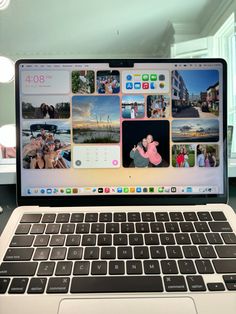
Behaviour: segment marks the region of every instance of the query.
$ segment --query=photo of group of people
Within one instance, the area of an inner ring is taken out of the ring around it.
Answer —
[[[23,169],[63,169],[70,168],[71,164],[71,156],[70,133],[70,125],[68,122],[58,121],[52,123],[45,123],[44,120],[39,120],[34,123],[27,121],[23,121],[22,134],[22,147]]]
[[[202,145],[197,145],[197,163],[198,167],[218,167],[219,165],[219,146],[217,145],[204,145],[200,144]]]
[[[169,121],[162,121],[123,121],[122,126],[122,140],[123,162],[123,167],[147,168],[148,167],[169,167]]]
[[[70,101],[69,97],[57,96],[28,96],[23,98],[22,103],[22,115],[24,119],[68,119],[70,116]]]
[[[145,114],[144,109],[144,96],[142,95],[126,95],[122,96],[122,118],[127,119],[137,119],[144,118]]]
[[[73,137],[73,141],[75,144],[90,143],[120,143],[120,98],[117,96],[72,96],[72,117]]]
[[[170,100],[169,96],[163,95],[150,95],[148,96],[147,97],[147,117],[150,118],[168,118],[170,115]]]
[[[172,148],[172,166],[174,167],[181,168],[185,168],[194,167],[195,163],[195,145],[191,145],[183,144],[181,145],[173,145]]]
[[[116,94],[120,92],[120,75],[119,71],[115,70],[111,71],[98,71],[97,74],[97,92],[100,94]]]
[[[219,72],[216,70],[183,70],[179,71],[179,70],[172,71],[172,116],[175,118],[215,118],[219,116],[219,99],[220,95],[219,90]]]
[[[77,94],[90,94],[94,93],[95,89],[95,75],[94,71],[90,70],[82,70],[78,71],[72,71],[72,93]]]

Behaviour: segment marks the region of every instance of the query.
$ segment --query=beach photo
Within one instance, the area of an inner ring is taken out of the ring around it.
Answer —
[[[123,121],[122,126],[122,140],[123,162],[123,167],[143,168],[164,167],[169,167],[169,121]]]
[[[214,118],[219,116],[219,74],[218,70],[183,70],[179,71],[175,70],[176,71],[172,71],[172,116],[178,118]]]
[[[147,96],[147,117],[155,119],[156,118],[169,118],[170,114],[170,100],[169,96],[163,95],[151,95]]]
[[[105,70],[107,71],[98,71],[97,74],[97,92],[100,94],[116,94],[120,92],[120,75],[119,71],[115,70],[111,71]]]
[[[218,142],[219,140],[219,121],[214,119],[189,119],[187,120],[173,120],[172,123],[172,141],[175,142]]]
[[[117,96],[72,96],[72,113],[73,135],[73,142],[77,144],[80,143],[120,143],[120,98]]]
[[[72,71],[72,93],[77,94],[90,94],[94,93],[95,89],[95,75],[94,71],[90,70],[80,70],[76,71]]]
[[[22,128],[22,145],[23,169],[63,169],[70,168],[71,164],[71,148],[70,123],[62,121],[45,122],[44,120],[39,120],[34,122],[30,121],[24,121]]]
[[[208,144],[206,145],[200,144],[198,145],[197,146],[197,163],[198,167],[208,167],[206,168],[213,167],[218,167],[219,165],[219,145],[213,144]]]
[[[142,95],[123,95],[122,98],[122,118],[127,119],[137,119],[144,118],[145,114],[144,103],[144,96]]]
[[[173,145],[172,148],[172,166],[178,168],[187,168],[194,167],[195,165],[195,145],[183,144],[179,144],[181,145]]]
[[[43,96],[27,96],[23,97],[22,102],[22,115],[24,119],[68,119],[70,116],[70,98],[66,96],[49,96],[45,95]]]

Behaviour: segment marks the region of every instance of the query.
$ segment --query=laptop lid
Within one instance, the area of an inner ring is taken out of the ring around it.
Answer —
[[[16,62],[16,113],[17,135],[17,196],[19,204],[45,205],[56,206],[117,205],[202,204],[207,203],[226,202],[227,190],[226,119],[226,62],[221,59],[161,59],[129,60],[20,60]]]

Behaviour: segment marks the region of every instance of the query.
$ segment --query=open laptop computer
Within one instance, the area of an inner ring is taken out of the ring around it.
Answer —
[[[226,62],[220,59],[192,59],[172,60],[151,60],[21,60],[16,63],[16,110],[17,132],[17,196],[20,207],[15,209],[0,239],[0,312],[4,314],[53,313],[63,314],[88,313],[161,313],[236,314],[236,215],[227,204],[226,106]]]

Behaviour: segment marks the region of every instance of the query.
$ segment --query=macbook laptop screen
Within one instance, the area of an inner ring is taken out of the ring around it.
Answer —
[[[127,62],[124,67],[122,61],[113,61],[35,60],[22,60],[17,62],[16,92],[18,129],[18,143],[20,150],[18,158],[18,173],[20,184],[20,195],[29,198],[36,197],[43,198],[52,197],[56,198],[92,196],[115,197],[138,196],[136,195],[162,197],[218,195],[225,193],[224,181],[225,175],[223,120],[224,89],[223,74],[223,63],[219,60],[193,60],[151,60]]]

